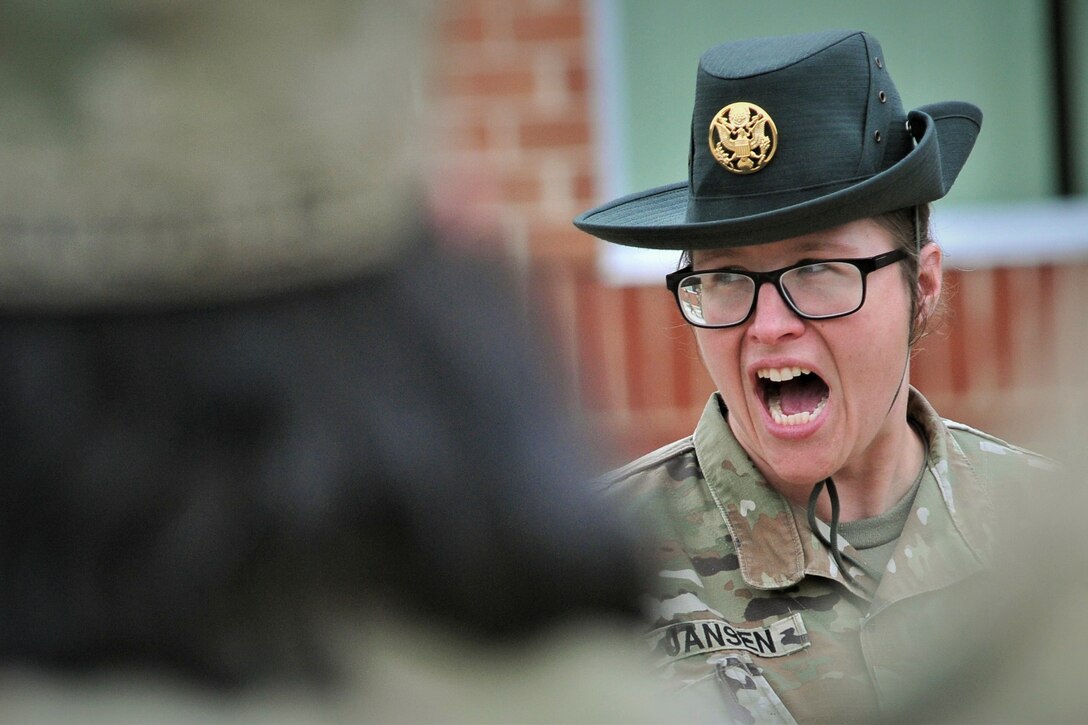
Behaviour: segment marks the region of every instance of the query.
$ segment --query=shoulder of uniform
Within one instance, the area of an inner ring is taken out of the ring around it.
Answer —
[[[607,490],[625,481],[639,476],[644,473],[658,469],[668,462],[683,456],[694,453],[693,437],[689,436],[661,447],[601,476],[597,480],[600,487]]]
[[[1031,450],[1010,443],[998,437],[959,422],[943,418],[944,425],[954,434],[959,433],[957,437],[977,440],[977,448],[979,452],[1001,455],[1012,453],[1025,457],[1029,465],[1047,470],[1056,470],[1061,466],[1055,460]]]

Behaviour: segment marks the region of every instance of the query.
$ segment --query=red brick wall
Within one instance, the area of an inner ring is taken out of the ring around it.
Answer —
[[[444,6],[437,78],[444,149],[443,180],[470,201],[445,210],[447,218],[472,217],[470,226],[488,225],[491,244],[525,270],[529,289],[546,310],[555,358],[574,403],[603,434],[606,460],[618,462],[689,433],[713,386],[703,371],[691,339],[663,286],[610,288],[600,283],[595,272],[595,242],[572,227],[570,218],[598,202],[588,45],[588,11],[579,0],[452,0]],[[949,273],[949,317],[942,331],[927,338],[914,359],[912,379],[945,415],[1048,451],[1048,441],[1039,416],[1080,423],[1079,409],[1088,409],[1088,387],[1080,360],[1088,351],[1083,311],[1088,310],[1088,264]]]
[[[945,281],[949,318],[941,330],[923,340],[912,366],[912,379],[942,414],[1053,455],[1060,455],[1063,445],[1083,435],[1088,405],[1088,366],[1084,363],[1088,350],[1088,261],[1079,263],[947,272]],[[1063,441],[1055,438],[1056,431],[1063,431]]]
[[[590,266],[594,246],[568,223],[575,213],[595,200],[595,176],[586,51],[586,18],[579,0],[452,0],[445,4],[441,24],[437,87],[442,98],[441,125],[448,137],[444,144],[452,178],[488,188],[483,203],[509,255],[519,260]]]

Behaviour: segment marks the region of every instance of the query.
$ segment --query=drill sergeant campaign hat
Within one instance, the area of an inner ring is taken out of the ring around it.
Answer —
[[[578,228],[605,240],[630,246],[665,249],[717,248],[765,243],[936,200],[947,194],[971,150],[981,125],[982,111],[969,103],[953,101],[929,104],[905,113],[877,39],[862,31],[828,31],[802,35],[751,39],[722,44],[707,51],[700,59],[691,129],[688,180],[629,195],[585,212],[573,221]]]
[[[89,310],[217,301],[261,295],[304,284],[330,283],[385,265],[407,253],[405,239],[417,230],[423,111],[419,100],[426,76],[428,1],[388,3],[375,0],[230,0],[68,0],[63,3],[11,2],[0,11],[0,309]]]

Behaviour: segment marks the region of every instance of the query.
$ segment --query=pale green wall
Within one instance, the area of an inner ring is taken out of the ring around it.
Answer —
[[[947,202],[1043,198],[1056,192],[1055,156],[1048,66],[1045,0],[912,0],[908,2],[878,2],[874,0],[763,0],[754,3],[731,0],[614,0],[622,67],[621,118],[626,118],[627,176],[621,181],[624,193],[684,179],[697,57],[708,47],[728,39],[836,28],[867,29],[880,40],[889,67],[907,109],[941,100],[966,100],[980,105],[986,118],[976,148]],[[1080,52],[1073,77],[1080,88],[1079,109],[1086,108],[1084,88],[1088,82],[1088,53]],[[1088,2],[1075,2],[1073,10],[1079,39],[1088,28]],[[1088,123],[1079,122],[1080,161],[1088,163]]]

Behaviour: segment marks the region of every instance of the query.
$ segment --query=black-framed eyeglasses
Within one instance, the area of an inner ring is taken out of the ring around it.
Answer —
[[[865,301],[867,276],[874,271],[907,258],[906,251],[898,249],[867,258],[835,259],[803,262],[768,272],[750,272],[729,268],[694,271],[689,266],[665,276],[667,287],[673,293],[683,317],[692,325],[705,328],[723,328],[743,324],[755,310],[759,288],[765,283],[773,284],[791,309],[803,319],[828,319],[850,315],[860,309]]]

